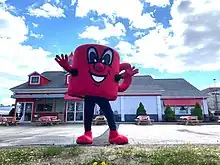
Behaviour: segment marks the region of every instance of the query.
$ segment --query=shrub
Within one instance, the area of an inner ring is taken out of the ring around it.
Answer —
[[[195,107],[191,109],[191,115],[193,116],[197,116],[199,120],[203,120],[203,116],[201,107],[199,103],[196,103]]]
[[[136,112],[136,117],[140,116],[141,115],[147,115],[146,111],[143,104],[140,102]]]
[[[165,121],[175,121],[176,120],[176,116],[174,111],[172,110],[170,106],[167,106],[164,112],[165,116]]]

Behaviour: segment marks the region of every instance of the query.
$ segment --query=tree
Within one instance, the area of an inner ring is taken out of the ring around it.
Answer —
[[[165,116],[165,121],[175,121],[176,120],[176,116],[174,111],[172,110],[170,106],[167,106],[164,112]]]
[[[146,111],[143,104],[140,102],[136,112],[136,117],[140,116],[141,115],[147,115]]]
[[[195,107],[191,109],[191,115],[193,116],[197,116],[199,120],[203,120],[203,116],[201,107],[199,103],[196,103]]]

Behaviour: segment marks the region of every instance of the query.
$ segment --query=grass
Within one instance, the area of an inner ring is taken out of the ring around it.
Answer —
[[[9,148],[0,150],[0,165],[20,165],[26,164],[35,165],[52,164],[57,165],[63,164],[86,165],[92,165],[96,161],[98,165],[105,161],[105,165],[171,165],[220,165],[220,147],[182,145],[180,146],[174,146],[152,147],[140,146],[132,147],[126,146],[92,147],[82,147],[84,146],[76,147],[40,147],[18,148]]]

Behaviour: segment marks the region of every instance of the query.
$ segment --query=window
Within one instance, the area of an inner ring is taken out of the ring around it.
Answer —
[[[54,103],[53,99],[44,99],[46,100],[43,99],[37,102],[36,103],[36,112],[53,112],[53,111],[54,105],[53,107]]]
[[[70,75],[67,75],[67,81],[66,79],[67,83],[68,85],[70,81]]]
[[[30,84],[40,84],[40,76],[31,76],[30,79]]]
[[[56,99],[55,102],[55,106],[56,104],[55,109],[56,107],[55,111],[58,112],[64,112],[65,107],[65,103],[63,99]]]
[[[190,115],[191,114],[190,107],[188,106],[176,106],[171,108],[175,110],[175,114],[178,115]]]

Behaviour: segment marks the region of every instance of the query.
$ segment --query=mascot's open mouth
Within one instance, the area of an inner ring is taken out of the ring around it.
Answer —
[[[90,72],[91,77],[95,83],[100,83],[104,81],[106,79],[107,75],[97,75]]]

